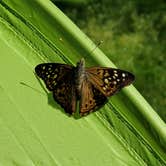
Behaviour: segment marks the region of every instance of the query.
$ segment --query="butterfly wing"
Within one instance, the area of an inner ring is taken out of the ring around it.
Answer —
[[[94,86],[96,88],[106,96],[111,96],[117,92],[122,88],[130,84],[134,81],[134,75],[129,72],[123,70],[111,68],[101,67],[93,67],[91,68],[87,68],[86,71],[89,80]]]
[[[71,76],[72,75],[69,75],[67,76],[59,82],[55,88],[54,88],[53,92],[53,96],[56,102],[60,104],[63,109],[64,107],[65,112],[71,115],[75,113],[76,109],[76,94],[72,81],[73,80]]]
[[[60,83],[62,79],[66,77],[66,75],[71,74],[72,70],[72,66],[64,64],[54,63],[42,63],[44,64],[40,64],[35,67],[35,71],[38,76],[42,79],[43,79],[46,85],[47,89],[51,91],[54,90],[55,86]]]
[[[99,90],[95,88],[93,84],[86,79],[85,79],[82,84],[81,92],[80,107],[80,115],[83,116],[84,116],[90,113],[91,112],[95,111],[105,104],[107,100],[107,99]]]
[[[55,100],[58,103],[64,108],[65,112],[71,114],[75,112],[76,108],[76,94],[74,89],[72,80],[73,74],[72,66],[63,64],[53,63],[44,63],[36,66],[35,69],[36,74],[42,79],[43,79],[46,85],[47,89],[53,92],[53,96]]]

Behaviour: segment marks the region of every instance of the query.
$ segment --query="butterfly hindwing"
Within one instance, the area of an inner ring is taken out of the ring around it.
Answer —
[[[55,100],[59,104],[64,108],[65,112],[71,115],[75,113],[76,109],[76,94],[75,89],[72,82],[72,79],[69,74],[68,76],[64,77],[66,78],[60,82],[59,81],[58,87],[57,85],[53,91],[53,96]]]
[[[106,96],[111,96],[115,93],[117,92],[122,88],[132,83],[134,79],[134,75],[126,71],[118,69],[102,67],[93,67],[91,68],[87,68],[86,70],[88,77],[89,81],[101,92]]]
[[[90,113],[91,112],[95,111],[105,104],[107,100],[107,98],[97,89],[93,86],[93,84],[87,80],[85,79],[82,84],[81,96],[80,103],[80,115],[83,116],[84,116]]]

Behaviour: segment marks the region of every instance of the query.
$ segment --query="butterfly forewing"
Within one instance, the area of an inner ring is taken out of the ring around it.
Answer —
[[[54,90],[55,86],[62,80],[65,79],[66,75],[71,75],[72,73],[72,67],[69,65],[54,63],[42,63],[44,64],[40,64],[35,67],[35,71],[38,76],[43,79],[45,83],[47,88],[51,91]]]
[[[91,68],[87,68],[86,70],[88,77],[89,80],[95,87],[96,88],[106,96],[111,96],[125,86],[126,86],[132,83],[134,79],[134,76],[130,73],[126,71],[118,69],[111,68],[99,67],[93,67]]]

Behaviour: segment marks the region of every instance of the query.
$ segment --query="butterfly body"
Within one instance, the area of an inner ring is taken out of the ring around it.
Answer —
[[[87,79],[86,76],[85,66],[85,62],[84,59],[81,59],[80,62],[78,62],[76,67],[74,69],[74,84],[76,91],[77,97],[80,98],[81,96],[81,91],[82,85],[84,80]]]
[[[48,63],[40,64],[35,67],[35,71],[38,76],[43,79],[46,85],[47,89],[53,92],[53,96],[56,101],[64,108],[65,112],[71,115],[76,113],[77,101],[79,101],[79,113],[81,117],[90,113],[97,110],[107,102],[107,97],[111,96],[117,92],[122,88],[132,83],[134,79],[134,75],[126,71],[118,69],[103,67],[95,67],[85,68],[85,62],[83,58],[78,62],[76,67],[65,64],[53,63]]]

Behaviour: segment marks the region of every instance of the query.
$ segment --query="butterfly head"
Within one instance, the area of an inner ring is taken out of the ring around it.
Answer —
[[[85,62],[84,58],[80,58],[82,59],[77,63],[76,69],[75,72],[76,70],[76,75],[77,77],[81,77],[85,75]]]
[[[82,59],[77,63],[77,67],[81,69],[81,68],[85,68],[85,62],[84,58],[80,58]]]

